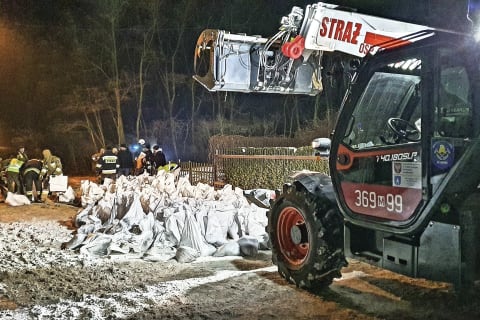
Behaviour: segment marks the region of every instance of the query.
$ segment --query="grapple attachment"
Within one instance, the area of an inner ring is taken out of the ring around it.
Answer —
[[[320,60],[321,54],[318,52],[310,54],[307,58],[299,55],[297,59],[285,56],[282,52],[282,39],[273,37],[269,39],[258,36],[249,36],[237,34],[231,34],[221,30],[208,29],[203,31],[197,42],[194,61],[195,73],[194,78],[210,91],[260,92],[267,93],[298,94],[316,95],[322,91],[320,72]],[[291,51],[295,53],[303,49],[295,46]]]

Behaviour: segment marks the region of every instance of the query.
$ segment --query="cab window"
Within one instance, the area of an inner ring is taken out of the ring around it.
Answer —
[[[353,149],[361,149],[416,141],[420,141],[421,120],[420,122],[421,112],[420,75],[416,75],[420,67],[420,59],[411,59],[402,62],[390,64],[374,73],[365,90],[358,102],[352,115],[349,131],[343,142]],[[406,67],[407,61],[412,61]]]
[[[472,131],[472,118],[471,105],[469,102],[469,90],[470,86],[468,76],[464,66],[449,66],[448,64],[443,66],[440,72],[440,84],[438,97],[437,120],[437,126],[436,135],[444,137],[465,138],[469,136]]]

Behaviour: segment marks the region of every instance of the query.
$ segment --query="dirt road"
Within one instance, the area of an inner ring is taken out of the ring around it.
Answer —
[[[36,204],[20,207],[10,207],[2,203],[0,207],[0,262],[3,270],[0,274],[0,319],[7,319],[207,319],[480,319],[480,295],[467,298],[458,298],[450,285],[405,277],[353,260],[342,272],[342,278],[334,282],[328,289],[314,294],[298,289],[281,278],[272,264],[270,251],[262,251],[255,258],[229,257],[220,258],[206,257],[189,264],[182,264],[173,260],[165,262],[150,262],[124,255],[105,259],[95,259],[80,257],[77,253],[61,250],[60,245],[71,233],[72,220],[79,208],[61,204]]]

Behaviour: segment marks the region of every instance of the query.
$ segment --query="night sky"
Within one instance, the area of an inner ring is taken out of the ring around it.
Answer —
[[[263,131],[270,135],[292,133],[312,118],[312,99],[302,97],[302,109],[297,123],[286,123],[284,110],[280,107],[287,97],[274,97],[255,99],[241,95],[225,97],[209,93],[197,86],[192,91],[193,57],[194,44],[202,29],[211,28],[268,36],[276,32],[281,17],[288,14],[293,5],[302,7],[312,1],[244,0],[228,1],[210,0],[146,1],[108,0],[2,0],[0,5],[0,106],[2,113],[0,120],[0,156],[6,157],[7,148],[14,149],[22,143],[33,156],[47,145],[66,159],[72,172],[89,167],[88,156],[104,144],[134,143],[140,136],[163,145],[172,158],[204,159],[208,137],[219,132],[218,119],[225,119],[229,124],[229,134],[236,134],[250,124],[267,124]],[[356,8],[361,12],[445,27],[465,28],[467,1],[447,0],[416,1],[352,0],[333,0],[329,2]],[[118,110],[122,112],[123,131],[119,134]],[[251,134],[261,130],[246,130]]]

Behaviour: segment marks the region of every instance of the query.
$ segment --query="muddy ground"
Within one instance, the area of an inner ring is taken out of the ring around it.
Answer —
[[[298,289],[281,278],[272,264],[270,251],[262,251],[254,258],[231,257],[217,258],[202,258],[193,263],[181,264],[173,260],[165,262],[151,262],[140,260],[133,256],[123,256],[99,259],[79,257],[77,253],[61,251],[61,243],[66,240],[74,230],[72,222],[79,208],[69,205],[53,203],[13,207],[0,202],[0,241],[2,245],[0,265],[0,319],[7,319],[259,319],[480,319],[480,299],[478,294],[460,298],[449,284],[409,278],[353,260],[342,271],[342,278],[335,281],[328,289],[314,293]]]

